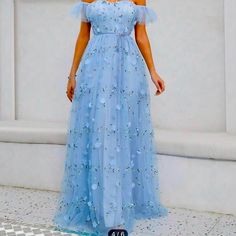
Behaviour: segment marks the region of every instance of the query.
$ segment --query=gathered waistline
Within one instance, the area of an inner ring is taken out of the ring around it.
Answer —
[[[95,36],[104,35],[110,35],[125,36],[129,36],[132,34],[130,33],[124,33],[110,32],[104,32],[102,33],[94,33]]]

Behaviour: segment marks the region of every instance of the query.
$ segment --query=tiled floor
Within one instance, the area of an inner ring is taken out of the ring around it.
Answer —
[[[54,230],[49,228],[46,228],[42,225],[36,225],[38,226],[27,224],[20,224],[17,222],[16,222],[13,220],[0,219],[0,235],[15,236],[35,236],[33,235],[42,236],[66,236],[75,235],[75,234],[60,232]]]
[[[55,204],[58,193],[47,191],[29,190],[29,189],[0,186],[0,236],[7,235],[11,236],[16,235],[21,236],[26,235],[57,235],[54,230],[53,232],[52,219],[55,208]],[[191,235],[202,236],[236,236],[236,217],[231,215],[216,214],[214,213],[193,211],[185,209],[169,208],[169,215],[166,217],[145,221],[137,221],[135,227],[135,233],[129,236],[187,236]],[[27,234],[22,229],[27,226],[31,228]],[[7,232],[3,227],[7,225],[10,227]],[[12,229],[18,229],[17,233]],[[43,228],[48,231],[42,232]]]

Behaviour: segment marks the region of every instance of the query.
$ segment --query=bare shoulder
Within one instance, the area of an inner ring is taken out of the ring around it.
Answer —
[[[135,4],[140,5],[146,5],[146,0],[133,0]]]
[[[96,0],[82,0],[82,2],[84,2],[91,3],[95,1]]]

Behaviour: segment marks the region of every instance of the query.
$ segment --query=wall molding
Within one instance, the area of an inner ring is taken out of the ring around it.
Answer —
[[[194,158],[211,159],[229,161],[236,161],[236,136],[225,132],[204,132],[182,131],[178,131],[154,128],[154,135],[155,133],[154,141],[158,149],[153,151],[160,154],[184,157]],[[41,144],[64,145],[66,144],[67,128],[65,123],[53,122],[45,122],[33,121],[35,122],[19,120],[17,121],[0,121],[0,143],[2,142],[27,144]]]

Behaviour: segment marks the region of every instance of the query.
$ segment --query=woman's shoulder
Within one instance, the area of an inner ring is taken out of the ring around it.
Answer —
[[[81,0],[82,2],[91,3],[95,1],[96,0]]]
[[[146,0],[133,0],[133,2],[137,5],[146,5]]]

